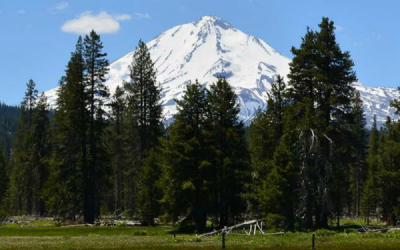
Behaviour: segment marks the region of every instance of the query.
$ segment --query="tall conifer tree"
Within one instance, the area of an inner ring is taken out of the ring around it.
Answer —
[[[250,142],[249,149],[251,155],[252,167],[252,176],[253,178],[249,198],[253,200],[252,205],[254,210],[258,210],[260,208],[255,200],[264,199],[259,195],[261,191],[262,182],[272,170],[273,166],[273,157],[275,149],[279,144],[283,134],[284,124],[284,111],[287,105],[288,105],[286,97],[286,88],[285,83],[282,77],[278,75],[275,81],[271,85],[271,90],[268,94],[267,109],[264,111],[259,110],[255,118],[252,122],[249,129]]]
[[[89,223],[93,223],[96,217],[100,215],[100,192],[105,171],[105,153],[102,141],[104,138],[104,130],[105,126],[103,104],[104,99],[108,97],[109,93],[107,87],[103,84],[106,80],[106,75],[109,71],[108,66],[109,64],[106,58],[107,54],[103,52],[103,45],[98,34],[93,29],[88,36],[86,34],[83,45],[83,56],[85,64],[85,77],[86,91],[88,92],[89,118],[89,158],[87,167],[83,169],[84,201],[84,220]]]
[[[367,224],[369,224],[369,219],[376,209],[378,204],[378,197],[379,193],[377,187],[379,185],[378,180],[378,176],[379,156],[378,152],[379,144],[379,132],[377,126],[376,115],[374,115],[373,124],[369,136],[369,145],[368,149],[367,162],[368,170],[365,183],[363,187],[361,199],[360,203],[361,207],[361,211],[363,215],[367,218]]]
[[[365,128],[366,122],[363,107],[363,103],[361,99],[360,93],[356,91],[352,100],[353,104],[352,111],[352,124],[351,128],[352,140],[352,155],[354,196],[353,200],[354,202],[354,213],[356,216],[360,216],[361,208],[361,202],[362,188],[367,176],[368,172],[366,163],[367,153],[367,132]]]
[[[236,215],[243,211],[244,207],[243,197],[244,183],[248,177],[246,173],[248,169],[248,155],[243,122],[239,121],[240,106],[236,102],[236,95],[225,78],[219,78],[217,82],[211,85],[208,94],[208,115],[207,113],[208,132],[211,137],[211,148],[213,151],[213,158],[211,162],[215,176],[214,196],[216,213],[219,218],[219,226],[223,227],[231,223]]]
[[[294,58],[290,66],[289,83],[291,87],[289,91],[289,99],[295,106],[295,111],[298,121],[298,129],[304,141],[301,156],[307,162],[302,169],[303,183],[313,183],[301,189],[306,200],[306,226],[311,228],[313,215],[315,213],[317,227],[328,227],[328,217],[332,211],[332,196],[341,197],[339,193],[343,191],[343,185],[338,182],[344,178],[340,176],[343,172],[342,168],[348,163],[340,161],[340,157],[335,157],[335,150],[343,147],[342,143],[346,141],[346,138],[341,138],[349,123],[347,116],[351,111],[351,100],[354,90],[351,84],[357,79],[353,69],[354,64],[348,52],[342,52],[336,41],[333,22],[324,17],[317,32],[308,30],[299,49],[292,48]],[[305,154],[305,149],[310,146],[306,141],[312,142],[316,141],[308,139],[312,137],[318,140],[318,144],[314,144],[317,154]]]
[[[178,113],[174,115],[175,120],[168,128],[168,138],[163,141],[162,146],[165,159],[163,182],[166,188],[163,203],[169,216],[175,221],[181,216],[187,217],[186,223],[193,223],[198,231],[204,231],[206,227],[207,216],[212,215],[211,197],[213,184],[213,173],[210,160],[210,150],[209,137],[206,130],[207,114],[207,99],[205,89],[197,82],[187,85],[182,100],[176,100]]]
[[[46,97],[43,92],[38,101],[33,114],[33,139],[31,164],[32,164],[34,173],[35,185],[33,186],[35,193],[34,195],[35,199],[35,212],[37,215],[44,216],[46,213],[45,205],[45,201],[43,197],[45,185],[49,175],[48,159],[50,154],[49,135],[49,128],[50,124],[49,119],[49,109]]]
[[[15,212],[19,213],[24,210],[25,214],[32,215],[30,214],[45,215],[45,209],[43,197],[44,184],[48,175],[48,167],[46,162],[49,152],[48,148],[49,110],[47,106],[46,99],[43,94],[38,101],[38,92],[32,79],[27,83],[27,90],[22,105],[23,113],[20,120],[16,139],[14,143],[14,148],[12,156],[10,189],[12,208]]]
[[[163,135],[161,89],[156,80],[156,72],[148,49],[145,43],[140,40],[137,48],[134,54],[132,63],[129,67],[130,73],[130,82],[125,82],[124,85],[128,94],[128,98],[127,117],[129,125],[128,131],[130,143],[129,147],[132,167],[128,170],[131,182],[128,189],[130,198],[129,205],[129,209],[135,213],[135,209],[142,204],[137,203],[139,192],[152,193],[146,188],[152,188],[143,184],[141,176],[143,173],[142,168],[150,151],[159,145],[159,137]],[[146,197],[152,201],[152,197]]]
[[[125,174],[127,163],[127,152],[128,141],[126,135],[126,102],[123,89],[117,86],[115,93],[111,102],[109,105],[111,108],[111,113],[110,117],[111,123],[109,127],[109,145],[108,149],[111,156],[111,162],[114,168],[115,192],[115,206],[116,216],[119,216],[124,210],[125,206]]]
[[[54,118],[52,132],[52,139],[53,151],[50,163],[51,172],[49,180],[47,183],[47,204],[52,214],[64,218],[75,220],[77,215],[82,211],[83,203],[83,171],[88,168],[88,154],[87,150],[88,138],[87,131],[90,118],[90,114],[87,109],[89,103],[89,99],[84,78],[85,66],[83,55],[83,41],[79,36],[75,51],[71,54],[71,58],[67,65],[66,74],[60,81],[60,87],[58,92],[57,107]]]
[[[33,128],[32,124],[34,111],[37,100],[38,92],[35,86],[35,82],[31,79],[27,84],[27,89],[21,105],[23,112],[19,122],[17,134],[14,143],[14,149],[12,155],[11,164],[11,198],[12,208],[15,212],[19,213],[23,212],[29,215],[33,213],[34,203],[34,195],[32,186],[34,185],[34,171],[31,162],[33,152],[32,148],[33,144]]]

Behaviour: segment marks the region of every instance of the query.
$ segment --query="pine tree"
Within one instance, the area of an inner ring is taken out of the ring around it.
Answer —
[[[306,155],[304,150],[300,150],[301,157],[308,162],[302,170],[302,183],[313,183],[307,187],[302,187],[303,196],[314,200],[307,201],[306,217],[306,227],[312,227],[312,213],[315,213],[317,227],[328,227],[328,217],[332,211],[331,202],[331,196],[340,197],[344,187],[340,182],[343,178],[343,169],[347,162],[343,162],[340,157],[335,157],[335,153],[343,148],[343,143],[347,139],[342,137],[349,124],[348,115],[351,110],[351,100],[354,90],[351,83],[357,79],[353,69],[353,63],[348,52],[342,52],[336,41],[333,22],[324,17],[317,32],[308,30],[299,49],[292,48],[294,58],[290,66],[291,71],[289,75],[289,100],[294,106],[294,117],[298,122],[297,128],[303,141],[298,145],[309,146],[310,137],[318,140],[318,144],[311,145],[316,149],[315,153]],[[340,201],[335,204],[341,205]]]
[[[12,208],[15,212],[20,213],[24,212],[29,215],[33,213],[34,199],[34,195],[32,186],[34,185],[34,171],[31,163],[33,154],[32,148],[33,144],[33,127],[32,125],[34,109],[37,101],[38,92],[35,87],[35,83],[32,79],[27,84],[27,90],[21,105],[23,111],[19,123],[16,137],[14,143],[14,148],[11,161],[10,187],[12,202]]]
[[[31,126],[33,114],[36,103],[36,102],[38,95],[38,90],[34,87],[36,87],[36,84],[35,83],[31,78],[27,84],[27,91],[25,92],[25,96],[23,101],[21,104],[22,108],[26,110],[27,114],[28,125]]]
[[[306,149],[311,148],[308,138],[311,132],[311,137],[314,137],[315,119],[315,107],[314,103],[316,102],[315,84],[313,81],[316,69],[316,47],[317,33],[307,28],[307,31],[303,39],[299,49],[292,47],[292,51],[294,57],[290,65],[290,72],[288,76],[289,80],[288,98],[293,107],[288,112],[296,125],[291,127],[291,130],[298,130],[299,138],[298,144],[302,147],[298,151],[298,156],[301,166],[299,175],[300,181],[304,185],[300,187],[299,194],[302,200],[299,204],[297,210],[299,211],[297,215],[302,217],[306,228],[313,228],[313,198],[315,194],[314,186],[314,169],[308,158],[311,153]]]
[[[75,52],[71,53],[71,58],[67,65],[66,74],[60,81],[60,87],[58,92],[57,105],[57,109],[55,113],[52,130],[51,141],[53,148],[52,156],[50,160],[50,177],[46,184],[46,195],[47,205],[51,213],[59,217],[75,220],[77,215],[82,211],[83,205],[83,170],[88,168],[88,154],[87,150],[88,138],[87,134],[88,128],[88,122],[90,119],[90,114],[87,109],[89,99],[84,79],[85,64],[83,57],[83,43],[81,37],[79,37]]]
[[[174,115],[174,121],[168,128],[168,138],[162,141],[162,150],[164,159],[163,174],[162,182],[165,187],[164,197],[162,201],[166,211],[170,218],[176,222],[179,216],[187,217],[185,226],[192,223],[199,232],[204,231],[206,227],[207,216],[212,215],[211,205],[210,207],[211,200],[214,173],[211,169],[209,136],[206,130],[207,120],[207,99],[205,89],[197,82],[187,85],[182,100],[176,100],[178,113]]]
[[[156,71],[146,44],[140,40],[138,47],[134,53],[132,63],[129,67],[131,81],[123,83],[128,94],[127,121],[129,125],[128,129],[129,139],[131,144],[129,148],[132,165],[128,171],[129,178],[131,181],[127,191],[130,198],[129,207],[134,213],[137,204],[137,195],[140,190],[148,188],[141,183],[141,178],[142,168],[150,151],[159,145],[159,137],[163,135],[162,113],[161,90],[156,80]],[[141,190],[146,193],[150,192]]]
[[[378,205],[379,189],[378,191],[379,182],[378,184],[379,178],[378,179],[379,171],[379,156],[378,152],[379,144],[379,133],[377,128],[376,115],[374,115],[373,122],[369,137],[369,147],[367,158],[368,171],[367,174],[365,184],[363,187],[361,199],[361,211],[363,215],[367,218],[367,223],[369,223],[369,217],[375,212]],[[381,134],[383,135],[383,131]]]
[[[255,201],[260,191],[261,183],[273,168],[273,157],[275,149],[279,144],[283,134],[284,124],[283,118],[285,109],[288,104],[285,96],[286,94],[286,87],[283,78],[278,75],[276,80],[271,85],[271,90],[268,94],[267,109],[264,111],[259,110],[256,116],[253,120],[250,126],[249,131],[250,142],[249,149],[251,155],[252,167],[252,177],[253,177],[250,194],[247,195],[249,199],[254,200],[251,202],[253,207],[252,210],[257,210],[258,205]]]
[[[107,54],[102,52],[103,45],[98,34],[93,29],[88,36],[86,34],[83,45],[83,56],[85,63],[85,79],[86,89],[88,93],[89,117],[89,160],[87,166],[84,166],[83,171],[84,199],[84,220],[88,223],[94,223],[95,218],[100,215],[100,192],[105,170],[104,164],[105,158],[104,159],[105,152],[101,140],[104,139],[104,130],[105,126],[103,104],[104,99],[108,97],[109,93],[107,87],[103,84],[106,80],[106,76],[109,70],[108,67],[109,64],[106,58]]]
[[[146,157],[146,151],[155,146],[158,145],[158,139],[162,134],[162,114],[161,95],[160,97],[161,90],[156,80],[156,72],[150,54],[146,45],[141,39],[137,48],[134,54],[132,64],[129,66],[131,82],[124,84],[129,94],[129,102],[130,110],[132,113],[132,118],[136,124],[139,138],[139,158],[142,162]]]
[[[366,122],[363,107],[363,103],[360,96],[360,92],[355,92],[353,99],[352,115],[352,119],[353,119],[351,128],[352,140],[353,155],[352,163],[354,170],[353,172],[354,190],[355,193],[354,198],[355,216],[360,216],[361,205],[360,204],[362,192],[362,187],[368,173],[368,169],[366,168],[367,146],[367,133],[365,128]]]
[[[27,90],[22,105],[23,113],[20,120],[16,139],[14,143],[14,147],[11,161],[10,186],[10,190],[12,210],[17,213],[21,213],[24,209],[25,214],[32,215],[30,214],[45,215],[45,208],[42,194],[48,173],[48,169],[46,161],[49,152],[48,147],[48,135],[49,122],[48,118],[49,112],[44,95],[42,95],[38,101],[38,92],[35,88],[35,83],[31,79],[27,85]]]
[[[49,128],[50,124],[49,119],[49,109],[46,97],[43,92],[38,101],[34,110],[33,117],[33,136],[32,155],[30,164],[31,164],[33,168],[33,172],[35,183],[32,188],[34,189],[35,213],[40,216],[46,215],[45,202],[43,198],[43,194],[46,182],[49,174],[48,163],[47,161],[50,153],[49,142]]]
[[[240,109],[239,104],[236,103],[236,95],[225,78],[219,78],[217,82],[211,85],[207,98],[209,107],[207,116],[208,130],[211,137],[211,148],[213,151],[213,158],[211,162],[215,176],[214,196],[216,213],[219,218],[219,226],[222,227],[227,225],[233,221],[234,217],[244,210],[243,193],[243,185],[248,177],[246,174],[248,167],[248,155],[243,122],[240,122],[238,116]]]
[[[127,154],[126,149],[128,145],[126,137],[126,101],[124,97],[124,93],[122,88],[117,87],[111,103],[110,102],[111,112],[110,119],[111,123],[109,127],[109,144],[108,151],[111,156],[111,162],[114,168],[115,192],[115,206],[116,216],[119,216],[125,209],[125,186],[126,182],[125,177],[125,173],[127,164]]]

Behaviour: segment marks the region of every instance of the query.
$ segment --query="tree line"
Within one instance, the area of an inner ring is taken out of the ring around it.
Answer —
[[[389,118],[379,132],[375,120],[371,131],[367,130],[361,97],[351,84],[357,80],[349,52],[343,52],[336,40],[334,23],[324,17],[317,32],[308,28],[299,48],[292,47],[293,59],[287,79],[277,76],[271,86],[266,110],[259,110],[249,128],[249,136],[246,137],[244,123],[237,118],[240,110],[235,93],[225,78],[218,78],[208,89],[197,81],[186,84],[182,98],[176,101],[177,112],[168,128],[163,125],[161,90],[156,78],[156,71],[146,44],[140,40],[129,67],[130,80],[117,87],[112,96],[105,85],[109,64],[99,35],[94,31],[78,40],[59,85],[56,104],[51,116],[45,95],[39,95],[34,82],[30,80],[21,106],[22,111],[9,162],[0,159],[0,198],[3,215],[23,215],[54,216],[60,219],[93,223],[102,215],[113,215],[140,219],[143,224],[154,225],[157,217],[166,222],[179,222],[181,227],[201,231],[207,230],[207,222],[211,221],[213,227],[222,227],[249,218],[266,218],[270,225],[283,227],[288,230],[328,227],[332,219],[339,225],[342,216],[376,217],[396,225],[398,221],[400,191],[396,182],[400,173],[397,162],[400,155],[400,125]],[[400,102],[394,99],[390,104],[400,113]]]
[[[17,106],[10,106],[0,102],[0,146],[3,151],[7,162],[10,157],[12,144],[13,143],[15,134],[18,127],[18,122],[20,118],[21,112],[21,108]]]

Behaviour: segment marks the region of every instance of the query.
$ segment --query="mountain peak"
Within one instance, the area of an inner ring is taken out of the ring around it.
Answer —
[[[201,17],[200,17],[198,21],[196,22],[201,21],[206,21],[210,20],[211,21],[222,20],[220,17],[211,15],[206,15]]]
[[[226,30],[227,29],[233,29],[234,27],[229,23],[225,21],[219,17],[215,16],[202,16],[201,18],[197,20],[194,24],[196,27],[209,26],[217,26],[222,28]]]

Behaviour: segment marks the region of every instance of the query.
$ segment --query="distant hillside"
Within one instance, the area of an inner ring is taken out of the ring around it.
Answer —
[[[0,146],[3,150],[7,159],[9,159],[10,154],[11,152],[11,148],[15,133],[18,127],[18,123],[21,113],[21,108],[17,106],[9,106],[3,103],[0,103]]]

